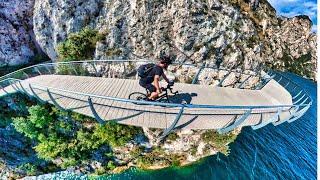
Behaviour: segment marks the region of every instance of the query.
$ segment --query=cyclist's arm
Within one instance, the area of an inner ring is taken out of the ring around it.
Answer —
[[[164,75],[164,72],[162,76],[164,80],[168,83],[169,83],[169,80],[165,74]]]
[[[155,75],[154,80],[154,85],[158,93],[161,93],[161,90],[159,82],[160,80],[160,76],[159,75]]]

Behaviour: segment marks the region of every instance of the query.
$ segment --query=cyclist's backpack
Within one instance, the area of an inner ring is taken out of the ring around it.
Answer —
[[[152,70],[155,65],[156,64],[150,63],[142,65],[138,68],[137,73],[138,71],[138,76],[142,78],[146,78],[151,70]]]

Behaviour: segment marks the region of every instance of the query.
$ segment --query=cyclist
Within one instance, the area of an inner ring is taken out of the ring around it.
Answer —
[[[171,63],[172,62],[170,58],[166,56],[165,56],[161,58],[159,63],[153,66],[152,68],[145,77],[141,78],[139,82],[140,86],[141,86],[149,90],[151,94],[148,95],[148,99],[146,100],[154,100],[161,94],[162,90],[161,90],[159,82],[161,77],[169,84],[170,84],[174,85],[169,80],[164,73],[164,69],[165,71]]]

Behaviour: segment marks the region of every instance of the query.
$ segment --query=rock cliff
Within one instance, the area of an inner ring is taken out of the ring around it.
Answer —
[[[114,0],[110,1],[102,0],[86,0],[72,1],[60,0],[56,1],[46,0],[35,0],[33,21],[36,38],[43,50],[54,60],[58,58],[56,50],[58,43],[65,40],[68,34],[78,31],[87,26],[103,31],[109,32],[105,40],[96,43],[95,59],[125,58],[135,58],[140,57],[153,59],[165,54],[175,57],[176,61],[192,61],[198,63],[206,61],[211,62],[222,61],[222,65],[231,68],[239,66],[245,69],[254,69],[263,64],[282,70],[289,70],[304,76],[315,79],[316,59],[316,35],[310,32],[311,22],[307,16],[298,16],[293,18],[277,17],[276,12],[266,0],[255,1],[235,0],[190,0],[186,1],[178,0],[155,1],[137,0]],[[299,67],[307,67],[303,70]]]
[[[34,0],[2,0],[0,3],[0,67],[9,65],[11,66],[25,64],[29,62],[35,55],[42,52],[41,48],[37,44],[33,31],[33,14]]]

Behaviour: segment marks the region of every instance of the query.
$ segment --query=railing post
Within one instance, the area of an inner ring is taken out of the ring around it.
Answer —
[[[222,86],[222,84],[226,78],[230,75],[232,71],[229,71],[220,81],[217,86],[220,87]]]
[[[40,68],[36,67],[35,68],[39,75],[43,75],[42,74],[39,69]]]
[[[290,112],[290,110],[289,110],[290,116],[289,117],[282,120],[281,120],[274,122],[273,123],[274,127],[275,126],[279,125],[287,121],[293,117],[294,117],[294,114],[299,110],[299,106],[295,107],[295,108],[293,113]]]
[[[95,61],[94,63],[93,61],[92,66],[95,72],[95,76],[98,77],[98,72],[95,65]]]
[[[304,91],[302,89],[301,91],[298,92],[300,93],[298,93],[292,98],[295,99]]]
[[[244,113],[241,117],[233,121],[235,122],[233,124],[223,128],[217,130],[219,134],[224,134],[229,132],[234,129],[238,126],[242,124],[247,118],[251,113],[252,111],[252,109],[250,109]]]
[[[48,93],[50,99],[55,106],[59,109],[63,111],[69,112],[69,110],[65,108],[64,108],[58,104],[56,100],[54,98],[49,90],[50,89],[47,89],[47,93]]]
[[[238,84],[238,88],[242,89],[243,84],[253,75],[249,75],[239,86]]]
[[[291,120],[291,118],[288,119],[288,123],[290,123],[298,119],[303,116],[306,111],[310,108],[311,104],[310,102],[307,106],[302,109],[296,114],[294,116]]]
[[[264,122],[262,122],[256,125],[251,126],[252,129],[255,130],[256,130],[267,125],[267,124],[275,122],[279,120],[279,116],[282,110],[280,109],[282,108],[278,108],[277,113],[268,120],[267,120]]]
[[[289,82],[283,87],[285,88],[291,83]]]
[[[27,77],[27,79],[31,77],[26,73],[23,71],[23,75]]]
[[[205,68],[206,64],[205,61],[199,69],[192,81],[192,84],[196,84],[198,82],[198,78],[202,70]]]
[[[176,117],[176,118],[173,122],[169,128],[165,129],[161,136],[159,138],[161,142],[175,127],[180,119],[182,115],[184,110],[184,106],[182,106],[179,112]]]
[[[93,115],[94,115],[94,117],[98,123],[103,124],[104,124],[107,122],[103,120],[98,114],[94,107],[94,105],[90,96],[88,98],[88,103]]]
[[[49,68],[45,65],[44,66],[47,70],[49,73],[49,74],[53,74]]]
[[[10,95],[9,94],[1,84],[0,83],[0,88],[4,91],[6,95]]]
[[[31,99],[33,98],[32,95],[29,94],[26,89],[22,86],[21,81],[18,81],[19,84],[23,92]]]
[[[304,95],[297,100],[292,103],[295,105],[303,99],[306,95],[305,93]]]
[[[15,83],[12,83],[12,80],[9,80],[11,86],[15,91],[20,92],[22,91],[17,87]]]
[[[73,64],[69,64],[69,66],[72,66],[72,68],[76,76],[78,76],[78,73],[75,68]]]
[[[44,104],[48,103],[47,102],[41,99],[36,93],[32,87],[30,83],[29,85],[30,90],[33,94],[33,95],[40,103]]]

